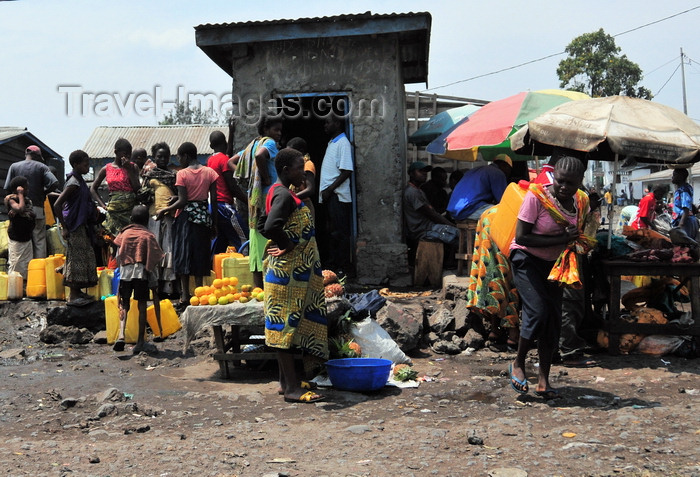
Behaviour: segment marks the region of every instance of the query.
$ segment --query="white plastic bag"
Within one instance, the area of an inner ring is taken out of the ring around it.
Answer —
[[[362,356],[364,357],[388,359],[397,364],[412,364],[411,359],[405,355],[405,354],[387,332],[374,320],[370,318],[367,318],[355,324],[351,329],[351,333],[355,342],[359,344],[362,350]]]

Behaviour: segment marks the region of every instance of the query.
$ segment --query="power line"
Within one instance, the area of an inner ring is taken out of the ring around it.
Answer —
[[[543,57],[491,72],[456,81],[451,83],[426,89],[420,92],[425,92],[443,88],[454,85],[470,81],[476,79],[500,73],[506,71],[516,69],[520,67],[545,60],[557,56],[567,53],[565,51],[557,53],[551,54]],[[634,28],[611,36],[617,37],[646,27],[690,12],[695,10],[700,9],[700,5],[699,5],[683,11],[663,18]]]
[[[672,72],[670,76],[657,92],[656,91],[655,95],[658,95],[673,77],[680,67],[680,63],[679,65],[677,65],[673,72]]]

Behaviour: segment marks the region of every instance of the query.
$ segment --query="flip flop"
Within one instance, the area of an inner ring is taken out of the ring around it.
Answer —
[[[527,379],[522,380],[522,381],[513,376],[512,369],[512,363],[508,365],[508,370],[510,378],[510,387],[514,390],[519,394],[524,395],[528,393],[529,387]]]
[[[113,350],[119,352],[124,351],[125,347],[125,341],[122,339],[116,341],[113,346]]]
[[[308,391],[302,395],[298,398],[294,399],[295,398],[284,398],[285,402],[296,403],[312,403],[321,401],[325,399],[325,396],[319,395],[312,391]]]
[[[315,390],[319,388],[318,387],[317,383],[309,381],[301,381],[300,387],[303,389],[311,390]],[[281,389],[279,389],[278,392],[279,395],[284,395],[284,391]]]
[[[549,389],[542,391],[535,391],[535,394],[540,397],[541,397],[546,400],[558,399],[562,397],[558,390],[553,388],[549,388]]]

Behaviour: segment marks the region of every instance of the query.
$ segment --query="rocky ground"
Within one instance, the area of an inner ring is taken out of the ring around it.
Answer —
[[[210,337],[204,336],[185,354],[181,332],[157,345],[160,351],[154,355],[113,352],[110,346],[89,341],[85,344],[47,344],[39,339],[49,303],[5,303],[0,306],[0,377],[0,467],[6,475],[165,476],[195,475],[208,476],[527,476],[612,476],[700,476],[700,385],[698,360],[669,357],[596,355],[598,366],[590,368],[553,367],[553,384],[561,388],[563,398],[549,402],[530,394],[520,397],[511,390],[505,369],[513,354],[484,349],[451,355],[435,354],[427,347],[410,353],[423,382],[416,388],[387,387],[371,395],[324,389],[327,401],[314,404],[287,404],[278,395],[274,363],[253,362],[235,371],[232,380],[220,380],[218,366],[211,357]],[[530,361],[528,375],[535,377],[537,363]],[[73,342],[87,341],[76,328]],[[439,296],[420,297],[439,306]]]

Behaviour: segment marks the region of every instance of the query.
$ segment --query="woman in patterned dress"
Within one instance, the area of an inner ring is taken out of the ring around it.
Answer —
[[[268,192],[265,203],[266,218],[257,225],[263,236],[269,239],[266,249],[267,257],[264,262],[265,310],[265,329],[266,345],[277,349],[277,358],[280,371],[280,384],[285,401],[309,403],[325,399],[320,394],[302,388],[301,379],[295,368],[294,353],[297,348],[307,355],[324,360],[328,357],[326,310],[321,267],[313,222],[309,208],[288,187],[292,185],[299,186],[304,182],[304,163],[302,154],[296,150],[286,147],[276,156],[275,163],[278,179]]]

